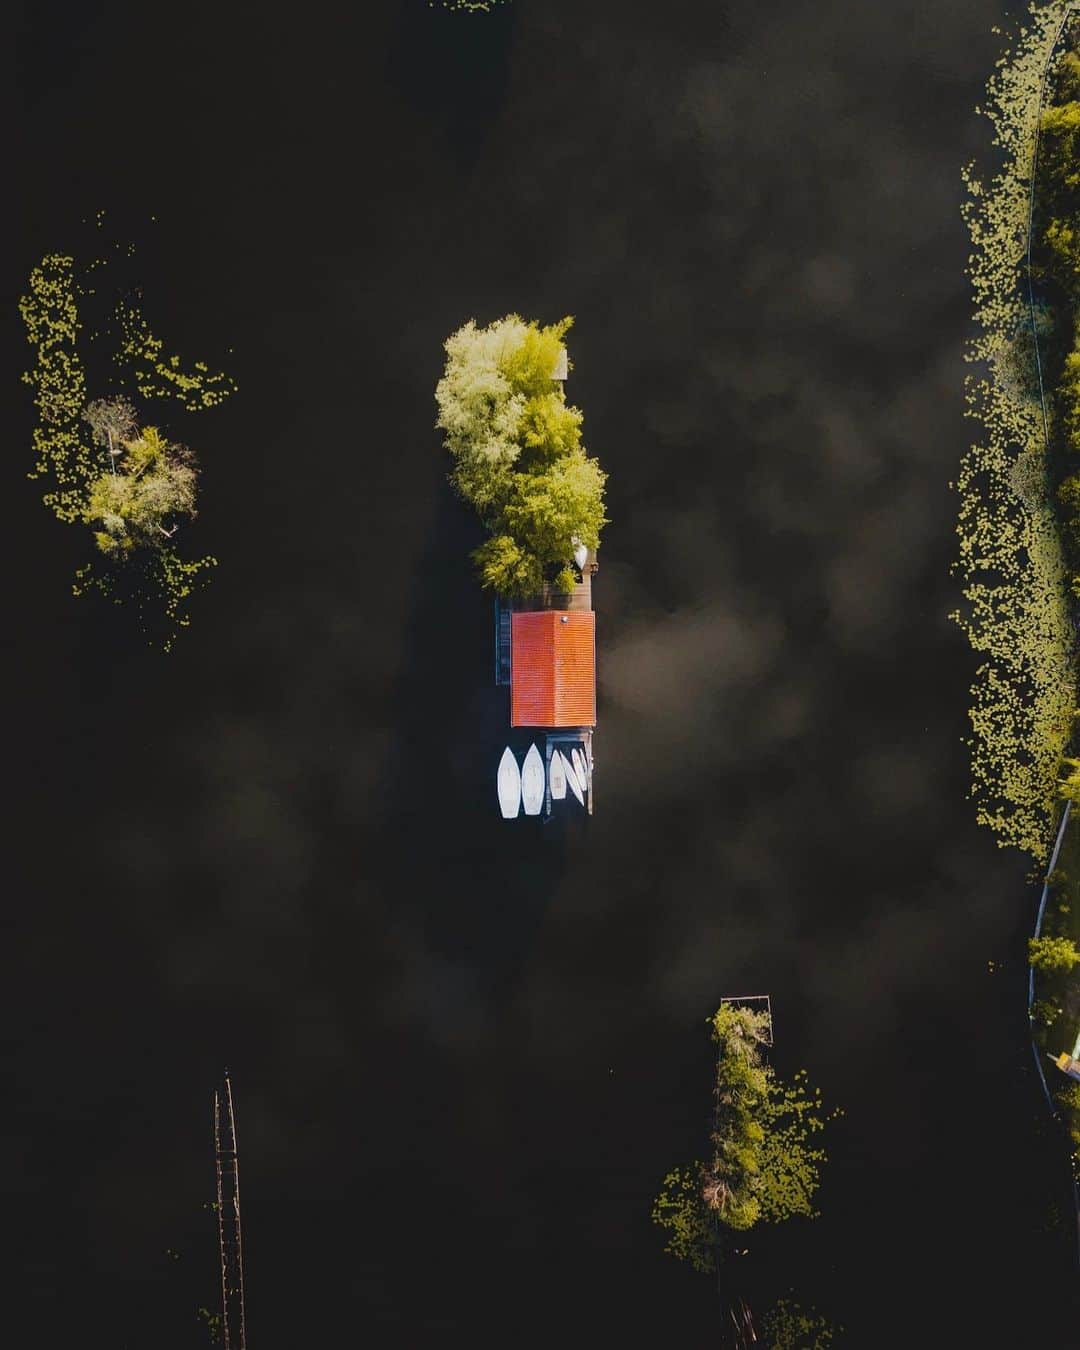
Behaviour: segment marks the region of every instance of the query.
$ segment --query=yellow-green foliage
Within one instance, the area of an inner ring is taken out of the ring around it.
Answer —
[[[1080,952],[1070,938],[1059,936],[1041,936],[1029,939],[1028,947],[1029,963],[1033,968],[1042,972],[1071,971],[1074,966],[1080,963]]]
[[[810,1088],[804,1071],[785,1084],[763,1060],[768,1028],[767,1014],[726,1002],[709,1021],[718,1050],[710,1160],[668,1173],[653,1207],[652,1220],[667,1231],[666,1251],[704,1271],[715,1269],[723,1250],[723,1232],[743,1232],[762,1222],[779,1223],[793,1216],[817,1217],[812,1201],[820,1183],[820,1168],[827,1159],[823,1150],[813,1147],[811,1140],[839,1111],[823,1116],[820,1093]]]
[[[79,596],[93,589],[113,602],[134,606],[146,632],[168,649],[176,631],[190,622],[182,607],[216,562],[213,557],[191,560],[181,557],[171,541],[180,523],[194,515],[196,473],[193,457],[184,447],[168,442],[151,426],[134,436],[136,411],[123,396],[87,402],[87,380],[79,352],[80,300],[94,292],[80,284],[73,257],[50,253],[31,272],[27,291],[18,306],[35,356],[35,366],[22,377],[33,388],[38,421],[33,433],[35,461],[30,477],[49,476],[52,484],[43,499],[61,521],[87,523],[101,557],[77,570],[72,592]],[[189,412],[213,408],[237,388],[234,379],[198,361],[185,370],[176,356],[167,356],[135,304],[124,302],[116,308],[120,349],[113,355],[117,373],[145,398],[176,398]],[[106,265],[97,259],[87,271]]]
[[[76,597],[95,592],[113,604],[136,610],[143,631],[154,637],[164,651],[171,651],[178,630],[190,627],[190,617],[184,608],[185,603],[194,592],[207,584],[209,571],[217,565],[218,559],[210,555],[195,559],[184,559],[170,546],[133,552],[123,569],[88,563],[77,569],[72,591]]]
[[[488,12],[500,5],[504,0],[439,0],[442,8],[452,12]],[[429,0],[429,7],[435,7],[435,0]]]
[[[582,412],[567,403],[557,367],[572,318],[542,327],[513,313],[481,329],[471,320],[445,341],[446,366],[436,388],[438,419],[453,466],[449,478],[461,497],[474,508],[492,536],[473,554],[483,585],[505,596],[529,596],[547,582],[564,591],[571,591],[576,579],[570,563],[579,544],[595,550],[604,524],[604,472],[582,444]]]
[[[196,470],[187,449],[170,443],[153,427],[145,427],[136,438],[125,440],[116,464],[98,476],[91,484],[83,520],[93,528],[95,541],[102,554],[119,559],[137,549],[156,549],[176,531],[176,518],[194,516]]]
[[[806,1309],[790,1299],[780,1299],[765,1316],[762,1323],[765,1350],[827,1350],[834,1344],[834,1327],[813,1308]]]
[[[166,354],[163,342],[153,334],[142,312],[130,302],[122,302],[116,310],[121,335],[119,351],[116,356],[117,365],[130,370],[138,393],[144,398],[176,397],[188,411],[207,410],[218,405],[237,389],[235,379],[223,372],[211,372],[206,362],[196,361],[186,370],[178,356]]]
[[[1059,1104],[1063,1109],[1070,1138],[1075,1147],[1072,1154],[1072,1163],[1074,1174],[1080,1174],[1080,1083],[1071,1083],[1057,1094]]]
[[[1023,290],[1031,164],[1043,73],[1066,6],[1056,2],[1033,10],[1030,23],[999,61],[982,111],[989,117],[1004,164],[996,175],[983,182],[969,166],[964,175],[970,196],[964,209],[972,243],[969,267],[977,329],[966,356],[982,370],[967,379],[968,413],[982,425],[981,439],[964,455],[956,485],[961,499],[957,529],[961,544],[955,570],[962,579],[966,608],[955,616],[982,659],[972,687],[971,736],[972,792],[979,821],[992,827],[1001,846],[1017,846],[1042,863],[1050,842],[1056,771],[1070,731],[1076,676],[1061,545],[1047,488],[1042,416],[1037,393],[1021,391],[1006,375],[1012,348],[1030,320]],[[1042,489],[1018,494],[1015,468],[1022,458],[1041,469],[1025,476]]]
[[[700,1162],[683,1169],[674,1169],[666,1175],[651,1212],[651,1219],[666,1231],[667,1241],[663,1251],[691,1264],[694,1269],[704,1273],[715,1272],[719,1258],[718,1228],[714,1213],[703,1204],[704,1170]]]
[[[473,552],[472,557],[477,566],[483,586],[503,594],[531,595],[539,592],[543,584],[543,568],[538,559],[509,535],[499,534],[489,538]]]
[[[86,400],[86,379],[78,351],[80,286],[76,282],[73,257],[50,253],[30,273],[28,291],[19,301],[19,310],[36,357],[34,368],[21,376],[33,389],[38,421],[33,432],[34,465],[29,477],[51,476],[53,487],[44,493],[44,501],[62,521],[81,519],[87,486],[101,461],[81,420]]]
[[[779,1222],[793,1215],[817,1217],[813,1199],[820,1183],[820,1167],[828,1160],[824,1150],[811,1146],[810,1139],[825,1128],[826,1121],[840,1114],[836,1110],[825,1115],[820,1090],[811,1088],[805,1071],[799,1071],[790,1083],[781,1083],[769,1069],[769,1091],[764,1113],[765,1135],[757,1194],[762,1220]]]

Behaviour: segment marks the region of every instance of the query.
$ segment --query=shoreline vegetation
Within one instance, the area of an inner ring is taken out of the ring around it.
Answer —
[[[127,289],[99,320],[87,320],[87,307],[101,307],[97,270],[108,265],[101,257],[85,265],[67,253],[50,253],[32,269],[18,307],[35,360],[21,379],[33,389],[37,421],[31,436],[35,462],[28,477],[44,479],[43,502],[61,522],[87,525],[95,548],[91,560],[76,569],[72,590],[77,597],[94,591],[112,604],[131,607],[149,642],[169,651],[179,631],[190,624],[186,603],[218,561],[212,556],[190,559],[178,552],[176,536],[196,515],[198,467],[194,451],[162,432],[159,418],[133,403],[171,400],[190,413],[214,408],[235,391],[236,383],[227,373],[211,371],[205,362],[186,363],[167,350],[144,317],[137,289]],[[111,339],[111,360],[101,358],[102,338]]]
[[[988,83],[982,112],[991,122],[1001,163],[993,175],[981,178],[972,164],[963,170],[968,197],[963,211],[973,245],[968,261],[976,329],[964,356],[979,369],[966,379],[967,414],[979,424],[981,436],[963,456],[957,481],[959,554],[953,570],[961,581],[965,606],[953,615],[981,659],[971,689],[971,793],[979,822],[990,827],[1002,847],[1018,847],[1043,867],[1052,842],[1059,770],[1071,737],[1076,701],[1076,656],[1064,553],[1052,482],[1051,449],[1047,447],[1026,273],[1031,175],[1044,73],[1068,4],[1057,1],[1033,10],[1030,26],[1016,34]],[[1048,367],[1043,374],[1051,448],[1058,433],[1051,397],[1053,378]],[[1053,319],[1041,300],[1035,318],[1048,335]]]
[[[1080,1178],[1080,1084],[1045,1061],[1080,1047],[1080,728],[1077,705],[1077,634],[1080,630],[1080,225],[1080,15],[1071,0],[1031,7],[1028,27],[1015,34],[988,85],[985,107],[1003,163],[995,176],[980,180],[971,166],[964,172],[969,195],[965,213],[973,244],[969,264],[978,332],[966,354],[981,370],[967,379],[968,412],[982,425],[982,439],[965,456],[960,473],[959,562],[968,609],[956,617],[983,660],[972,688],[972,791],[979,821],[992,827],[1000,845],[1023,848],[1046,875],[1045,902],[1027,954],[1032,971],[1031,1036],[1055,1111],[1070,1137],[1073,1179]],[[1071,802],[1070,817],[1061,825],[1061,807]],[[1048,858],[1060,828],[1060,849]]]

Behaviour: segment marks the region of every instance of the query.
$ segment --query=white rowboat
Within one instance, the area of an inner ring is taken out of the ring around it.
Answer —
[[[564,757],[563,758],[567,781],[570,787],[580,804],[584,805],[584,800],[583,791],[575,769],[572,763]]]
[[[503,818],[509,819],[516,818],[519,813],[521,802],[521,775],[516,759],[508,746],[504,751],[499,764],[497,778],[498,799]]]
[[[545,777],[543,761],[534,742],[526,753],[521,772],[521,795],[525,814],[529,816],[539,815],[543,805],[545,785]]]
[[[549,768],[549,783],[553,800],[562,800],[566,797],[567,779],[562,757],[557,748],[553,750]]]

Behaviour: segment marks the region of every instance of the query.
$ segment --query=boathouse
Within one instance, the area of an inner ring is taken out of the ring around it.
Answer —
[[[586,769],[583,786],[588,813],[592,814],[592,738],[596,723],[596,639],[591,587],[597,564],[593,550],[580,549],[578,580],[570,594],[555,592],[549,587],[523,601],[495,601],[495,683],[510,687],[510,727],[543,730],[543,760],[548,787],[545,797],[545,815],[551,812],[550,770],[557,750],[571,761],[579,752]]]

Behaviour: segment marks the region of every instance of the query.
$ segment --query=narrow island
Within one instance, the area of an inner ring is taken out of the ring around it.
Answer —
[[[168,349],[145,317],[139,288],[128,282],[107,285],[118,263],[101,257],[81,261],[68,253],[50,253],[33,268],[18,306],[35,362],[21,377],[32,390],[37,419],[32,440],[34,463],[28,476],[44,483],[43,501],[59,521],[86,527],[89,559],[76,570],[73,594],[95,593],[112,604],[128,607],[149,642],[167,651],[190,620],[188,600],[218,562],[213,556],[191,557],[180,548],[196,513],[198,466],[195,452],[169,430],[170,407],[188,415],[213,409],[236,390],[233,378],[201,361],[186,363]]]

